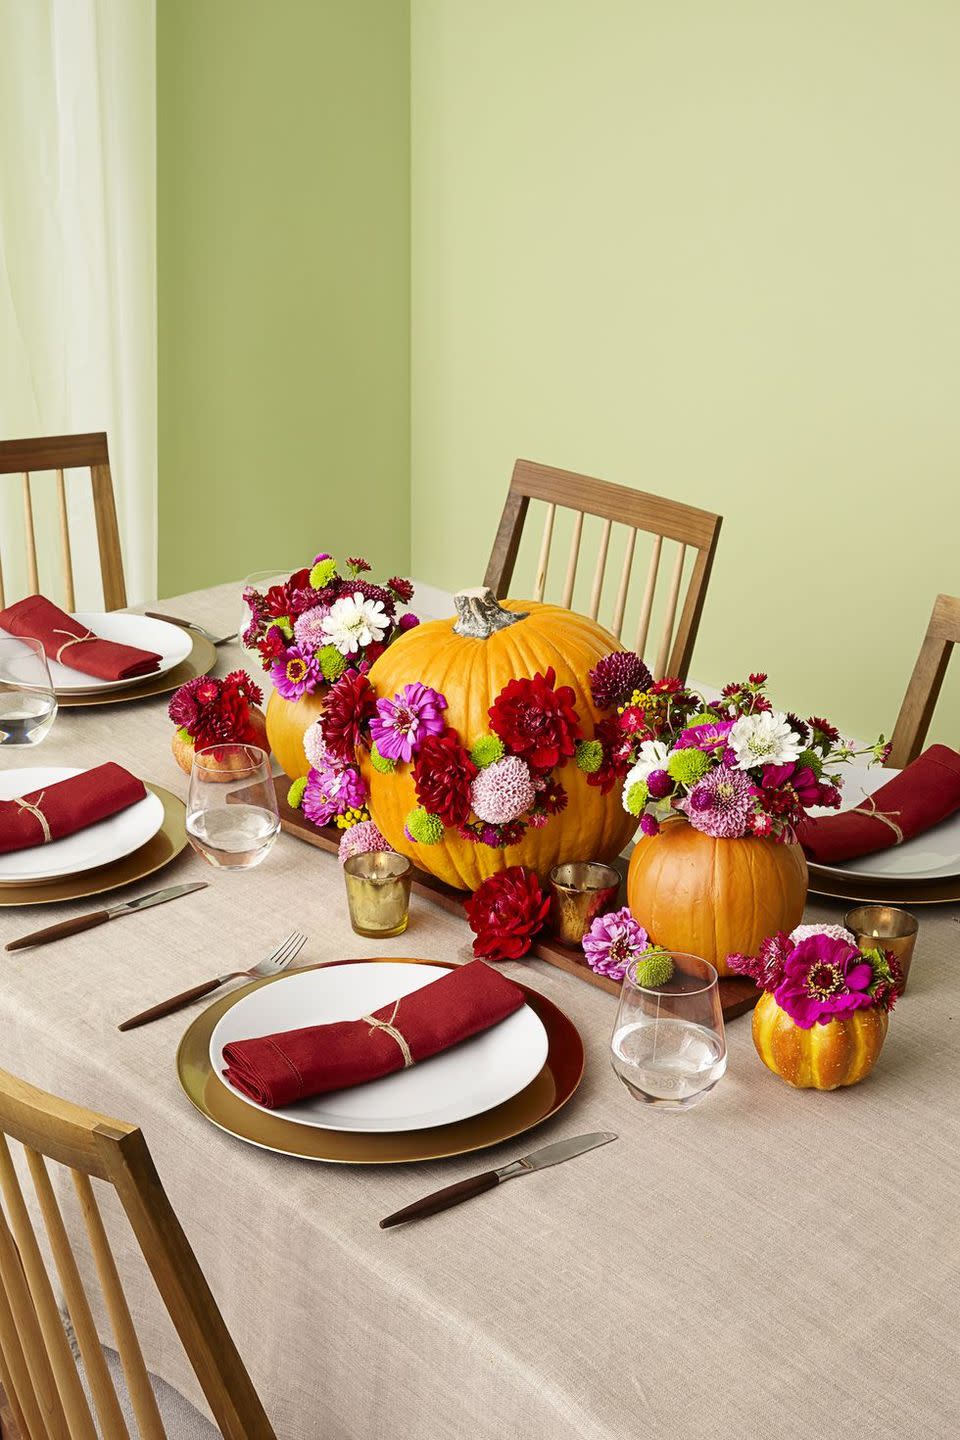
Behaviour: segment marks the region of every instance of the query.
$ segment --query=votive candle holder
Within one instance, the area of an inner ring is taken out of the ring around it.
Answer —
[[[620,873],[609,864],[593,861],[574,861],[556,865],[550,873],[551,904],[549,922],[553,934],[564,944],[580,947],[583,939],[596,917],[612,908],[616,901],[621,881]]]
[[[844,925],[854,935],[857,946],[863,953],[875,948],[890,951],[896,956],[902,970],[901,995],[905,991],[919,927],[917,919],[907,911],[890,906],[878,905],[862,905],[851,910],[844,916]]]
[[[368,938],[390,938],[401,934],[407,929],[413,863],[406,857],[390,850],[355,855],[346,860],[343,866],[351,925],[355,933]]]

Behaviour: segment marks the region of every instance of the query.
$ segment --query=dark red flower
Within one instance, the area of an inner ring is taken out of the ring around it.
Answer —
[[[555,780],[551,780],[539,794],[537,798],[537,808],[542,810],[546,814],[552,816],[560,813],[566,808],[568,801],[568,795],[562,784]]]
[[[456,731],[449,728],[440,734],[428,736],[422,743],[414,766],[413,777],[419,802],[429,813],[438,817],[447,826],[460,826],[468,819],[471,806],[471,783],[478,773],[478,769],[458,739]]]
[[[631,749],[631,741],[621,733],[618,722],[619,718],[615,716],[602,720],[595,728],[595,738],[601,742],[603,749],[603,756],[601,764],[597,770],[586,774],[587,784],[599,789],[605,796],[623,779],[629,766]]]
[[[358,574],[370,571],[371,567],[369,563],[362,557],[347,557],[347,565]]]
[[[387,581],[387,587],[399,601],[405,604],[409,604],[413,598],[414,586],[409,580],[395,575]]]
[[[290,595],[286,584],[271,586],[264,597],[264,609],[268,617],[275,618],[289,616],[290,608]]]
[[[544,674],[536,673],[532,679],[515,679],[508,682],[489,709],[491,727],[512,754],[523,756],[533,768],[545,771],[550,770],[574,754],[575,742],[581,735],[580,720],[574,707],[575,693],[570,686],[555,687],[556,673],[551,666]]]
[[[354,763],[364,727],[376,712],[376,694],[366,675],[356,669],[348,669],[332,687],[325,698],[322,720],[322,731],[327,750],[334,757],[346,763]]]
[[[266,669],[286,648],[286,639],[277,626],[271,626],[257,643],[257,649]]]
[[[222,680],[207,676],[185,683],[172,697],[168,709],[171,720],[188,733],[198,749],[221,742],[255,743],[259,737],[251,721],[250,706],[262,701],[262,692],[241,669],[230,674]]]
[[[751,685],[761,686],[766,683],[768,676],[766,672],[755,672],[750,674],[748,678]]]
[[[815,732],[814,739],[818,740],[822,738],[833,743],[840,739],[840,731],[826,720],[820,717],[809,717],[810,728]]]
[[[546,921],[550,906],[549,897],[544,897],[537,874],[523,866],[514,866],[488,877],[464,904],[469,924],[476,937],[473,943],[474,954],[478,957],[496,960],[518,959],[529,951],[534,937]]]
[[[588,675],[592,698],[598,709],[608,709],[626,700],[636,691],[645,691],[652,682],[651,672],[640,657],[632,652],[614,652],[600,660]]]

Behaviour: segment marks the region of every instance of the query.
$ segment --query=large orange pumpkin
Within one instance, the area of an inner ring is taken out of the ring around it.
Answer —
[[[757,954],[761,941],[778,930],[792,931],[801,921],[807,892],[808,878],[806,861],[800,846],[753,837],[715,839],[700,832],[681,818],[668,820],[657,835],[639,838],[632,854],[627,878],[627,893],[630,910],[659,946],[697,955],[711,962],[722,976],[727,974],[726,957],[731,953]]]
[[[498,604],[488,589],[457,594],[458,617],[421,624],[390,646],[371,668],[370,679],[380,697],[392,698],[406,684],[417,680],[441,692],[447,700],[446,720],[467,747],[489,731],[489,707],[512,678],[528,678],[553,666],[557,686],[571,686],[584,734],[589,739],[602,713],[592,704],[587,675],[602,657],[621,648],[615,637],[594,621],[554,605],[514,601]],[[618,787],[604,797],[570,759],[557,773],[569,797],[565,810],[539,829],[529,827],[519,843],[500,849],[465,841],[450,829],[436,845],[415,844],[405,837],[405,817],[418,804],[410,765],[399,765],[394,773],[377,773],[365,753],[360,762],[370,791],[369,806],[373,820],[394,849],[411,857],[418,866],[458,889],[473,890],[490,875],[515,864],[527,865],[543,877],[560,861],[615,858],[636,828],[636,821],[622,809]]]
[[[269,696],[266,713],[266,730],[270,748],[284,772],[292,780],[307,775],[310,767],[303,749],[303,737],[307,729],[323,712],[323,694],[319,691],[313,694],[305,694],[296,701],[285,700],[275,689]]]
[[[795,1087],[829,1090],[858,1083],[870,1072],[878,1057],[888,1030],[888,1013],[878,1008],[862,1009],[845,1018],[832,1020],[824,1025],[817,1023],[808,1029],[800,1028],[777,1003],[772,993],[764,992],[753,1013],[752,1032],[758,1055],[769,1069]]]

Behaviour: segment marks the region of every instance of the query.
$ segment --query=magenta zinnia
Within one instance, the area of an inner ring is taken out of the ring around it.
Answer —
[[[284,652],[272,667],[270,673],[273,684],[280,695],[287,700],[296,700],[306,693],[312,693],[322,677],[313,654],[295,644]]]
[[[370,735],[381,756],[397,761],[410,762],[427,736],[442,733],[445,727],[443,715],[447,702],[439,692],[417,681],[406,686],[392,700],[384,699],[377,700],[376,711],[370,722]]]
[[[783,979],[774,992],[776,1002],[800,1028],[809,1029],[816,1023],[827,1024],[833,1019],[848,1016],[858,1009],[868,1007],[873,1003],[870,989],[875,979],[873,967],[855,946],[827,935],[817,934],[802,940],[785,959]]]

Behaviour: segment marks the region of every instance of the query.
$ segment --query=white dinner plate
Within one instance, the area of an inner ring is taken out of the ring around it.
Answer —
[[[932,829],[900,844],[859,859],[846,860],[835,865],[818,864],[817,868],[824,873],[881,880],[909,880],[942,879],[960,875],[960,811]],[[865,799],[901,772],[891,768],[851,766],[840,769],[844,779],[842,809],[846,811],[861,805]],[[809,812],[816,817],[838,813],[818,806]]]
[[[108,818],[62,839],[0,855],[0,885],[52,880],[111,863],[124,857],[149,841],[162,827],[165,809],[158,796],[148,791],[144,799]],[[0,800],[7,800],[40,791],[45,787],[82,773],[82,769],[71,767],[36,767],[0,773]]]
[[[540,1073],[548,1054],[548,1038],[541,1020],[526,1004],[494,1027],[425,1061],[375,1081],[308,1099],[268,1113],[311,1127],[352,1132],[397,1132],[433,1128],[484,1113],[519,1093]],[[222,1015],[210,1038],[210,1059],[214,1070],[230,1091],[257,1109],[266,1110],[241,1093],[224,1076],[223,1049],[229,1042],[317,1024],[358,1019],[440,978],[452,968],[446,966],[363,961],[293,973],[252,992]]]
[[[143,616],[116,611],[112,612],[76,612],[72,617],[84,631],[89,630],[101,638],[157,653],[161,658],[157,670],[118,681],[101,680],[59,663],[48,655],[48,663],[55,692],[59,695],[95,694],[127,688],[169,671],[188,657],[193,647],[193,635],[184,628]]]

